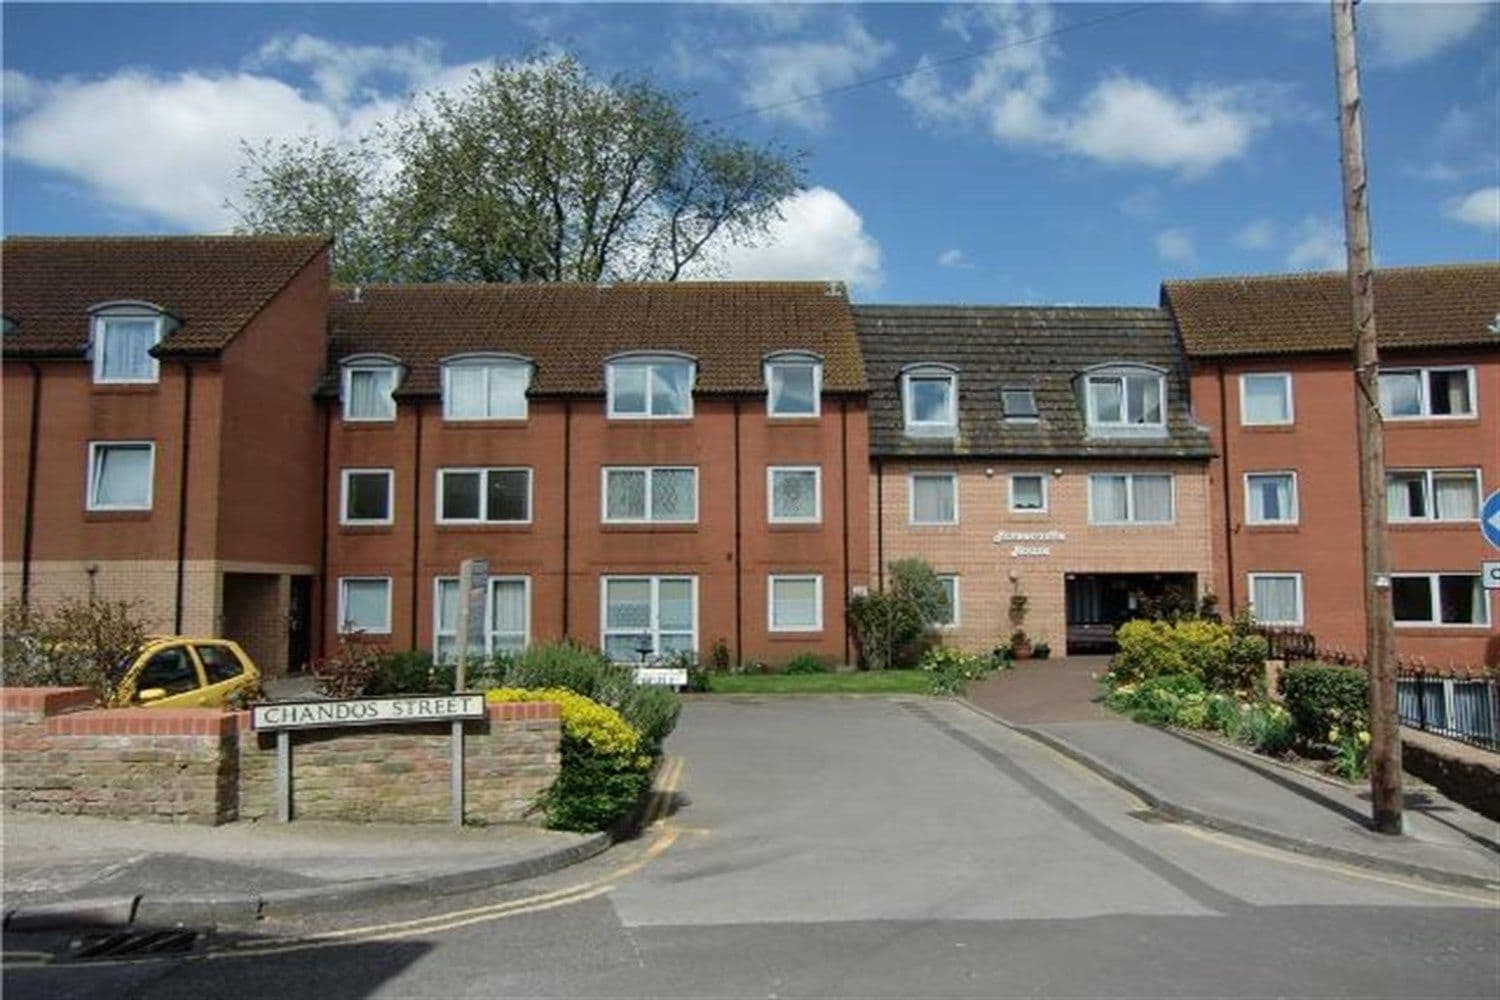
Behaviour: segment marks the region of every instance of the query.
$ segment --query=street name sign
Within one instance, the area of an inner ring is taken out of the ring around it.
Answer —
[[[1483,561],[1481,568],[1481,575],[1485,590],[1500,590],[1500,561]]]
[[[483,694],[457,694],[444,696],[425,696],[270,703],[254,706],[252,710],[252,729],[262,731],[445,721],[482,718],[485,714]]]
[[[685,687],[688,682],[687,670],[683,668],[665,668],[637,667],[635,671],[635,680],[637,684],[677,687]]]
[[[1500,490],[1495,490],[1486,498],[1480,513],[1480,530],[1490,545],[1496,548],[1500,548]]]

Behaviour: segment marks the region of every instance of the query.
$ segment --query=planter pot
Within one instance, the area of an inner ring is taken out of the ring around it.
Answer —
[[[1016,660],[1030,660],[1033,656],[1033,648],[1030,642],[1016,643],[1011,646],[1011,650],[1012,658]]]

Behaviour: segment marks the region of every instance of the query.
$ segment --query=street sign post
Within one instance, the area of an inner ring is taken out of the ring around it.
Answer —
[[[1480,531],[1491,546],[1500,549],[1500,489],[1497,489],[1487,497],[1480,511]]]

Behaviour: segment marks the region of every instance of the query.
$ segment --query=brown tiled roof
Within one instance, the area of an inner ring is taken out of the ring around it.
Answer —
[[[1312,273],[1167,281],[1162,285],[1162,300],[1175,316],[1187,354],[1199,357],[1265,355],[1351,350],[1352,344],[1350,292],[1344,272]],[[1377,334],[1381,348],[1404,349],[1480,346],[1500,347],[1500,334],[1488,332],[1500,313],[1500,263],[1490,262],[1378,269],[1375,280]]]
[[[224,347],[328,242],[321,237],[294,236],[42,237],[8,237],[0,245],[0,277],[3,281],[3,315],[17,326],[3,338],[6,356],[65,356],[83,353],[89,338],[89,309],[104,302],[145,301],[162,307],[180,322],[156,350],[159,354],[216,352]]]
[[[1187,391],[1169,315],[1162,309],[1118,307],[909,306],[861,305],[853,309],[870,381],[870,436],[872,453],[878,456],[1106,457],[1113,458],[1206,458],[1211,451],[1207,431],[1193,422],[1187,406]],[[1166,433],[1159,437],[1090,437],[1083,412],[1077,378],[1088,368],[1110,364],[1145,365],[1166,371]],[[900,384],[902,368],[926,362],[952,366],[958,370],[959,396],[958,433],[952,438],[911,437],[905,433]],[[1039,419],[1029,422],[1003,419],[1001,389],[1024,386],[1033,389]]]
[[[359,288],[335,287],[331,309],[329,386],[340,359],[367,352],[395,356],[408,370],[397,395],[433,394],[440,390],[440,360],[453,355],[487,350],[529,357],[536,365],[532,394],[603,394],[605,359],[622,352],[681,352],[698,359],[697,392],[728,393],[764,391],[762,360],[768,352],[802,350],[823,356],[825,392],[861,392],[866,384],[850,306],[842,287],[812,282],[673,282],[599,286],[579,284],[500,284],[376,285]]]

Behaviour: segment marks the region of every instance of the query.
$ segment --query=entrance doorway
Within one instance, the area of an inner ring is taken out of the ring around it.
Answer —
[[[1126,621],[1176,607],[1187,609],[1195,606],[1197,598],[1197,576],[1191,573],[1167,573],[1123,574],[1068,574],[1066,578],[1067,653],[1113,653],[1116,648],[1114,629]]]
[[[305,576],[292,576],[290,580],[290,589],[288,615],[288,671],[299,672],[307,669],[311,656],[312,592],[312,578]]]

